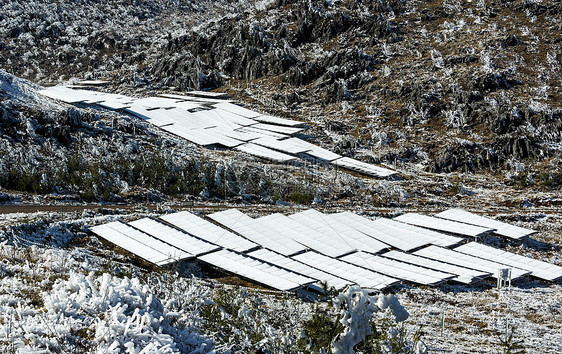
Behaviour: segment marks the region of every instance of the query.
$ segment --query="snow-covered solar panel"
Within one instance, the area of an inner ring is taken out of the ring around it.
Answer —
[[[259,116],[262,115],[261,113],[247,109],[236,104],[235,104],[228,102],[220,102],[214,105],[216,108],[220,109],[248,118],[254,118]]]
[[[347,285],[351,285],[354,283],[323,271],[309,266],[303,263],[269,250],[265,249],[260,249],[248,253],[249,256],[256,258],[265,262],[271,263],[275,265],[306,276],[319,281],[320,282],[326,282],[329,287],[333,287],[336,289],[342,289]],[[316,283],[311,286],[321,291],[321,284]]]
[[[183,211],[179,212],[160,216],[161,219],[183,230],[188,233],[206,241],[216,244],[225,248],[240,252],[244,252],[257,247],[257,244],[208,221],[187,211]]]
[[[379,177],[387,177],[391,176],[396,175],[396,171],[385,168],[357,160],[347,157],[344,157],[331,161],[331,163],[337,166],[362,173],[367,175]]]
[[[315,280],[287,270],[229,250],[222,250],[220,251],[211,253],[198,257],[198,259],[217,267],[238,275],[252,280],[282,291],[291,291],[315,282]]]
[[[390,247],[388,245],[373,238],[339,221],[330,214],[324,214],[314,209],[310,209],[288,216],[292,219],[321,233],[324,237],[324,242],[333,244],[343,251],[349,250],[351,252],[361,250],[373,253],[377,253]]]
[[[251,119],[229,112],[216,108],[215,109],[198,111],[192,114],[200,115],[206,117],[211,121],[220,125],[231,127],[233,130],[239,126],[252,126],[259,123]]]
[[[122,100],[112,99],[105,99],[101,102],[96,103],[101,107],[113,110],[116,110],[123,109],[131,106],[131,102],[127,102]]]
[[[37,91],[41,94],[47,97],[58,100],[68,103],[76,103],[81,102],[92,99],[94,96],[93,91],[81,90],[75,90],[62,86],[55,86]]]
[[[251,132],[242,131],[238,129],[233,130],[229,129],[223,129],[223,134],[228,137],[247,142],[255,142],[256,138],[257,139],[265,137],[262,134]]]
[[[181,231],[150,218],[144,218],[128,223],[128,224],[156,238],[173,246],[196,256],[220,249],[220,247],[214,244],[201,240]]]
[[[385,253],[380,256],[400,261],[448,273],[454,274],[456,276],[451,280],[465,284],[470,284],[475,281],[491,276],[491,273],[484,272],[455,265],[427,258],[394,250]]]
[[[176,248],[154,238],[147,234],[120,222],[112,222],[102,225],[92,227],[91,231],[110,242],[148,261],[157,265],[164,265],[175,262],[182,259],[193,258],[193,255]]]
[[[353,251],[353,248],[350,247],[342,242],[328,242],[328,241],[325,235],[314,228],[310,227],[279,213],[276,213],[256,219],[265,225],[269,225],[277,230],[285,236],[290,238],[309,248],[326,255],[333,257],[337,257]]]
[[[143,107],[147,109],[167,109],[176,108],[176,104],[178,100],[174,99],[159,97],[147,97],[143,98],[136,99],[133,101],[133,105]]]
[[[384,275],[343,261],[319,254],[313,251],[309,251],[292,257],[294,259],[310,266],[324,271],[352,282],[364,288],[377,290],[381,290],[396,284],[400,282],[398,280]]]
[[[189,129],[180,124],[173,124],[160,127],[164,130],[186,139],[194,143],[201,145],[214,145],[219,144],[228,147],[235,147],[245,143],[245,142],[234,139],[212,130],[212,128],[206,129]]]
[[[264,123],[258,123],[254,125],[253,126],[253,127],[264,130],[271,131],[283,134],[290,135],[297,133],[303,130],[303,128],[291,127],[276,125]]]
[[[462,209],[453,208],[455,209],[450,209],[437,214],[435,216],[446,219],[465,223],[493,229],[496,234],[514,239],[521,239],[537,232],[537,231],[520,227],[506,223],[486,217],[471,213]]]
[[[472,237],[480,237],[494,231],[493,229],[472,225],[462,223],[435,217],[414,213],[407,213],[394,218],[394,220],[413,225],[435,230],[447,232]]]
[[[209,102],[229,102],[229,100],[222,97],[227,97],[227,95],[223,94],[215,96],[210,96],[202,97],[199,95],[188,95],[168,94],[161,94],[158,96],[183,100],[198,100],[205,99]]]
[[[272,137],[276,139],[283,139],[288,137],[287,135],[257,128],[253,126],[244,126],[246,127],[241,127],[236,129],[237,131],[241,131],[246,132],[259,134],[261,136],[268,136]]]
[[[504,264],[510,266],[530,271],[532,276],[549,281],[553,281],[562,278],[562,267],[546,262],[505,251],[489,246],[474,242],[470,242],[454,249],[456,251],[473,256]]]
[[[293,127],[302,125],[305,123],[304,122],[286,119],[272,116],[264,115],[259,115],[261,116],[253,117],[253,119],[259,122],[278,125],[287,126]]]
[[[254,144],[250,142],[236,147],[237,150],[256,156],[269,160],[277,162],[286,162],[296,160],[296,157],[280,152],[258,145]]]
[[[431,244],[439,246],[448,247],[456,245],[465,240],[464,238],[458,237],[427,229],[396,221],[391,219],[383,218],[377,218],[376,222],[400,229],[409,234],[414,233],[419,234],[420,240],[425,241],[429,244]]]
[[[297,138],[291,138],[279,140],[272,137],[266,136],[252,141],[252,143],[259,145],[291,154],[297,154],[306,152],[309,149],[301,147],[297,144],[295,144],[295,139],[298,140]]]
[[[325,149],[313,144],[300,139],[294,141],[296,146],[307,150],[306,154],[325,161],[330,161],[341,158],[341,155],[335,153],[329,150]]]
[[[405,251],[409,251],[431,243],[430,239],[420,236],[420,234],[408,232],[407,230],[399,229],[395,227],[389,226],[383,221],[375,220],[371,220],[351,212],[340,212],[342,213],[331,214],[333,218],[371,237],[398,249]]]
[[[418,266],[378,256],[363,252],[357,252],[341,258],[343,260],[361,267],[365,268],[399,279],[424,285],[435,285],[446,281],[455,277],[455,275]]]
[[[197,110],[205,109],[201,102],[186,101],[183,101],[175,103],[175,107],[179,109],[186,110],[184,111]]]
[[[209,218],[225,226],[252,241],[264,247],[285,255],[291,255],[306,250],[307,247],[282,234],[277,232],[274,225],[267,225],[256,220],[248,216],[236,209],[230,209],[208,215]]]
[[[413,254],[416,255],[444,262],[485,272],[491,273],[493,278],[497,278],[499,268],[500,270],[508,267],[504,264],[472,256],[459,252],[432,245],[414,252]],[[511,268],[511,275],[512,279],[515,279],[531,273],[528,271],[514,267]]]

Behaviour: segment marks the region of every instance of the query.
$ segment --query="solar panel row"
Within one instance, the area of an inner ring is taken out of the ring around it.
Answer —
[[[161,265],[196,256],[200,259],[215,266],[281,290],[287,290],[307,284],[320,290],[322,281],[339,289],[349,284],[355,284],[372,289],[381,289],[395,284],[400,280],[427,285],[433,285],[450,280],[468,284],[486,277],[497,277],[498,269],[511,268],[513,280],[529,274],[542,279],[551,281],[562,278],[562,267],[501,250],[474,242],[468,243],[451,250],[440,246],[458,244],[459,238],[386,219],[370,220],[349,212],[330,214],[324,214],[315,210],[308,210],[287,216],[278,213],[254,219],[234,208],[208,215],[213,220],[227,228],[224,228],[188,212],[180,212],[162,216],[159,220],[145,218],[125,224],[120,222],[114,222],[92,228],[93,232],[150,262]],[[395,248],[418,249],[411,254],[395,250],[380,253],[391,246]],[[263,275],[269,272],[271,277]],[[254,273],[249,268],[257,269]]]

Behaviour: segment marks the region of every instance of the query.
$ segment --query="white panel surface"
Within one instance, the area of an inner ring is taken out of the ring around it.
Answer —
[[[413,225],[435,230],[447,232],[472,237],[477,237],[485,235],[493,231],[493,229],[476,226],[434,217],[415,213],[407,213],[394,218],[394,220]]]
[[[478,270],[485,272],[491,273],[493,278],[497,278],[498,270],[509,267],[504,264],[499,263],[468,255],[457,251],[447,249],[432,245],[415,252],[412,254],[460,266]],[[511,274],[512,272],[512,279],[516,279],[525,275],[531,274],[530,272],[522,269],[512,267]]]
[[[296,138],[283,139],[281,140],[266,136],[267,137],[261,137],[251,142],[252,143],[273,149],[279,150],[286,153],[291,154],[296,154],[303,153],[309,151],[309,149],[299,146],[298,143],[295,143],[295,140],[300,140]]]
[[[324,271],[355,283],[364,288],[377,290],[381,290],[398,283],[398,280],[360,267],[340,260],[328,257],[312,251],[311,251],[291,257],[294,259],[310,266]]]
[[[454,249],[456,251],[495,262],[526,270],[531,272],[531,275],[544,280],[553,281],[559,278],[562,278],[562,267],[532,258],[505,251],[489,246],[474,242],[470,242]]]
[[[299,126],[304,124],[304,122],[286,119],[272,116],[265,115],[261,115],[261,116],[254,117],[253,119],[259,122],[278,125],[294,127],[295,126]]]
[[[352,285],[353,282],[346,280],[307,265],[272,251],[265,249],[258,249],[247,254],[250,256],[266,262],[271,263],[275,265],[306,276],[318,280],[319,282],[312,285],[318,290],[321,290],[321,286],[320,282],[326,282],[329,287],[333,287],[336,289],[341,289],[348,285]]]
[[[103,238],[132,253],[152,263],[159,265],[164,265],[175,262],[182,259],[194,257],[188,253],[155,239],[149,235],[120,222],[112,222],[107,224],[92,227],[91,231]]]
[[[418,266],[378,256],[363,252],[357,252],[341,258],[343,260],[356,265],[399,279],[424,285],[435,285],[454,278],[455,275]]]
[[[261,113],[253,111],[232,103],[226,102],[220,102],[215,105],[215,107],[247,118],[254,118],[262,115]]]
[[[204,117],[210,121],[219,125],[227,126],[233,129],[237,128],[239,126],[252,126],[258,123],[251,119],[243,117],[233,113],[216,108],[215,109],[198,111],[191,114],[198,115]]]
[[[408,251],[426,245],[431,244],[431,240],[418,234],[412,233],[406,230],[396,228],[387,225],[386,222],[377,220],[371,220],[351,212],[343,212],[341,213],[332,214],[333,218],[371,237],[389,245],[404,251]]]
[[[96,95],[94,91],[82,90],[75,90],[62,86],[53,86],[55,87],[50,87],[43,90],[39,90],[38,93],[50,98],[62,101],[68,103],[76,103],[92,99]]]
[[[272,137],[276,139],[283,139],[288,137],[287,135],[270,131],[265,130],[253,127],[254,126],[246,126],[244,127],[240,127],[235,130],[239,131],[258,134],[261,136],[268,136]]]
[[[253,126],[253,127],[264,130],[271,131],[283,134],[290,135],[294,134],[303,130],[302,128],[291,127],[276,125],[264,123],[258,123],[254,125]]]
[[[220,249],[220,247],[205,241],[201,240],[190,235],[150,218],[144,218],[128,223],[128,224],[162,241],[172,245],[175,247],[194,255],[200,255],[212,251]]]
[[[531,235],[537,232],[537,231],[520,227],[482,216],[460,209],[450,209],[434,215],[437,217],[465,223],[475,225],[492,229],[496,229],[495,233],[507,237],[514,239],[520,239]]]
[[[276,231],[274,225],[266,225],[248,216],[236,209],[229,209],[224,211],[218,212],[208,215],[208,217],[238,233],[256,243],[264,247],[285,255],[291,255],[306,250],[307,247]]]
[[[470,284],[475,281],[481,279],[491,276],[491,273],[484,272],[455,265],[431,259],[411,254],[398,251],[391,251],[381,255],[381,256],[392,259],[420,266],[437,270],[456,275],[457,276],[451,280],[466,284]]]
[[[387,177],[391,176],[396,175],[396,172],[392,170],[357,160],[347,157],[343,157],[330,162],[338,167],[342,167],[350,170],[357,171],[364,174],[372,176],[381,177]]]
[[[250,142],[236,147],[237,150],[256,156],[273,161],[278,162],[286,162],[298,159],[296,157],[261,146]]]
[[[133,105],[143,107],[147,109],[157,109],[176,108],[176,104],[178,100],[174,99],[159,97],[147,97],[143,98],[136,99],[133,101]]]
[[[160,216],[161,219],[183,230],[188,233],[206,241],[219,245],[225,248],[240,252],[244,252],[259,246],[257,244],[208,221],[187,211],[179,212]]]
[[[419,239],[425,241],[429,244],[433,244],[439,246],[448,247],[459,244],[460,242],[464,241],[464,238],[458,237],[427,229],[396,221],[391,219],[383,218],[377,218],[376,222],[390,226],[399,229],[404,230],[405,234],[412,235],[412,237],[416,237],[415,234],[418,234]]]
[[[308,150],[307,154],[322,160],[331,161],[336,159],[341,158],[341,156],[333,152],[310,143],[300,139],[294,141],[296,146]]]
[[[233,273],[279,290],[286,291],[294,290],[303,286],[313,283],[314,280],[299,274],[294,273],[282,268],[265,263],[256,259],[228,250],[223,250],[211,253],[198,257],[198,259],[205,262]]]
[[[346,250],[352,251],[361,250],[373,253],[377,253],[390,247],[388,245],[373,238],[339,221],[330,214],[324,214],[314,209],[310,209],[288,216],[304,225],[314,229],[324,235],[324,242],[332,244],[343,251]]]
[[[327,237],[317,229],[310,227],[279,213],[275,213],[256,219],[256,220],[277,230],[285,236],[290,238],[320,253],[333,257],[337,257],[353,251],[354,249],[348,245],[342,242],[327,242]]]

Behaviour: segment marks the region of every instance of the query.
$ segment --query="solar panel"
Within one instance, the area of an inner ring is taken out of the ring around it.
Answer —
[[[476,226],[434,217],[415,213],[407,213],[394,218],[394,220],[409,224],[439,231],[450,232],[456,234],[473,237],[479,237],[487,234],[493,231],[493,229]]]
[[[314,228],[310,227],[279,213],[273,214],[256,219],[265,225],[269,225],[277,231],[285,236],[290,238],[309,248],[326,255],[333,257],[337,257],[353,251],[354,249],[348,245],[342,242],[327,242],[325,235]]]
[[[164,265],[175,262],[182,259],[194,257],[193,255],[178,249],[154,238],[147,234],[133,228],[120,222],[112,222],[107,224],[97,226],[90,229],[94,233],[112,243],[148,261],[157,265]]]
[[[348,250],[350,252],[358,250],[367,251],[373,253],[377,253],[390,247],[388,245],[364,234],[333,218],[331,214],[327,215],[313,209],[310,209],[305,211],[294,214],[288,217],[319,232],[323,235],[324,242],[331,243],[343,252]]]
[[[199,115],[205,117],[211,122],[221,125],[231,127],[233,130],[239,126],[252,126],[258,123],[251,119],[217,108],[214,109],[203,110],[192,113],[194,115]]]
[[[218,246],[194,237],[190,235],[150,218],[144,218],[128,223],[128,224],[156,238],[173,246],[196,256],[202,254],[217,250],[221,247]]]
[[[229,102],[229,100],[227,99],[221,98],[227,96],[226,94],[218,96],[213,96],[201,97],[190,95],[167,94],[160,94],[159,96],[165,97],[168,98],[172,98],[182,100],[197,100],[202,101],[204,98],[205,102],[214,102],[216,103],[221,102]]]
[[[282,139],[282,140],[267,136],[263,137],[264,136],[252,141],[252,143],[284,152],[291,154],[296,154],[303,153],[309,151],[309,149],[298,146],[298,144],[295,144],[295,140],[299,140],[296,138]]]
[[[470,242],[454,249],[454,250],[462,253],[518,268],[530,271],[532,276],[549,281],[553,281],[562,277],[562,267],[542,261],[505,251],[489,246],[474,242]]]
[[[38,93],[50,98],[62,101],[68,103],[76,103],[85,101],[90,99],[94,96],[89,92],[93,91],[79,90],[75,90],[62,86],[56,86],[50,87],[38,91]]]
[[[299,126],[303,124],[304,124],[304,122],[286,119],[272,116],[264,115],[259,115],[261,116],[253,117],[253,119],[259,122],[278,125],[294,127],[295,126]]]
[[[244,142],[231,138],[211,129],[190,129],[178,124],[173,124],[160,127],[162,129],[197,144],[206,146],[207,145],[221,145],[232,148],[244,144]]]
[[[333,218],[377,240],[404,251],[409,251],[431,243],[431,240],[418,234],[413,233],[387,225],[385,221],[375,220],[371,220],[351,212],[343,212],[341,213],[332,214]]]
[[[429,244],[433,244],[439,246],[448,247],[459,244],[461,242],[465,240],[459,237],[453,236],[439,232],[399,222],[391,219],[383,218],[377,218],[376,222],[383,224],[403,230],[407,234],[416,237],[415,234],[418,234],[420,239]]]
[[[319,269],[347,280],[367,289],[381,290],[396,284],[400,282],[398,280],[370,270],[365,269],[355,265],[337,259],[322,255],[313,251],[311,251],[297,255],[291,257],[314,268]]]
[[[253,126],[253,127],[264,130],[271,131],[283,134],[290,135],[297,133],[303,130],[302,128],[291,127],[276,125],[264,123],[258,123],[254,125]]]
[[[474,214],[464,210],[455,208],[444,211],[435,215],[437,217],[455,221],[479,226],[494,229],[496,234],[514,239],[520,239],[531,235],[537,232],[537,231],[520,227],[482,216]]]
[[[368,269],[399,279],[424,285],[436,285],[451,279],[455,277],[455,275],[418,266],[378,256],[363,252],[358,252],[343,257],[340,259],[359,266]]]
[[[176,108],[177,99],[173,99],[160,97],[145,97],[143,98],[136,99],[133,101],[133,105],[143,107],[147,109],[159,109],[157,108],[163,109]]]
[[[230,209],[208,215],[208,217],[221,224],[231,229],[250,240],[264,247],[282,254],[289,255],[304,251],[307,247],[282,234],[277,232],[274,225],[266,225],[248,216],[236,209]]]
[[[331,161],[331,163],[337,166],[362,173],[367,175],[379,177],[387,177],[391,176],[396,175],[396,172],[392,170],[357,160],[347,157],[341,157],[341,158]]]
[[[452,250],[447,249],[432,245],[414,252],[413,254],[424,257],[464,267],[478,270],[492,274],[492,277],[497,278],[498,269],[506,268],[506,265],[476,257]],[[513,267],[511,271],[512,279],[515,279],[531,273],[528,271]]]
[[[327,161],[331,161],[336,159],[341,158],[341,156],[328,150],[315,145],[300,139],[294,141],[295,145],[308,151],[305,153],[316,158]]]
[[[329,287],[333,287],[336,289],[341,289],[348,285],[354,284],[354,283],[323,271],[309,266],[305,264],[272,251],[265,249],[258,249],[247,254],[250,256],[259,259],[265,262],[271,263],[275,265],[317,280],[320,282],[326,282]],[[311,286],[320,291],[321,289],[321,284],[316,283]]]
[[[262,115],[261,113],[253,111],[232,103],[226,102],[220,102],[215,105],[215,107],[247,118],[254,118]]]
[[[284,291],[291,291],[315,282],[311,279],[284,269],[235,252],[227,250],[220,251],[211,253],[198,257],[198,259],[217,267],[276,289]]]
[[[250,142],[236,147],[237,150],[259,157],[269,160],[282,163],[294,160],[296,160],[296,157],[261,146]]]
[[[465,284],[469,284],[477,280],[491,276],[491,273],[488,273],[476,270],[458,266],[451,264],[427,258],[411,254],[398,251],[388,251],[380,256],[408,263],[456,275],[457,276],[451,280]]]
[[[272,137],[276,139],[283,139],[288,137],[287,135],[257,128],[253,126],[247,126],[243,127],[240,127],[235,130],[239,131],[258,134],[261,136],[268,136]]]
[[[235,251],[242,252],[258,247],[257,244],[238,235],[216,225],[187,211],[179,212],[160,216],[161,219],[183,230],[188,233],[206,241],[210,242]]]

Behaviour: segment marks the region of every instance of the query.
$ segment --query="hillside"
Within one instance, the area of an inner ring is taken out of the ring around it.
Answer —
[[[559,353],[562,346],[561,283],[526,277],[509,289],[496,290],[493,279],[463,286],[449,281],[433,288],[402,282],[390,290],[395,297],[349,288],[342,292],[278,292],[198,261],[182,261],[166,267],[156,266],[96,236],[90,227],[116,221],[129,222],[145,217],[158,218],[181,209],[203,216],[235,206],[254,217],[313,208],[326,213],[350,211],[365,217],[394,217],[408,211],[431,214],[455,206],[539,232],[519,243],[490,235],[478,241],[493,247],[562,266],[562,115],[561,70],[562,5],[553,0],[374,0],[275,0],[255,1],[237,0],[61,1],[55,2],[11,0],[0,3],[0,348],[6,352],[239,352],[243,353],[318,352],[325,349],[340,353],[357,352],[427,352],[500,352],[519,342],[529,352]],[[232,102],[260,113],[304,122],[298,138],[341,155],[397,171],[393,178],[377,178],[337,167],[320,159],[301,156],[290,163],[278,163],[222,146],[200,146],[123,111],[106,109],[94,103],[69,104],[41,95],[42,88],[65,85],[126,95],[135,99],[200,90],[225,93]],[[104,80],[102,85],[82,86],[82,80]]]

